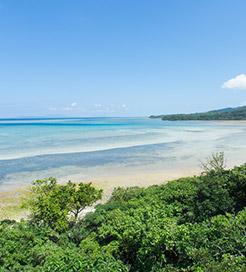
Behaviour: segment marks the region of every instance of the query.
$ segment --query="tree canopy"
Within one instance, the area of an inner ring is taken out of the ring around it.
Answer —
[[[73,214],[76,222],[81,211],[85,209],[88,206],[90,206],[98,200],[102,198],[102,190],[99,190],[90,185],[91,183],[86,184],[82,183],[78,183],[78,188],[76,188],[76,184],[70,181],[65,185],[58,185],[55,178],[50,177],[49,179],[39,180],[32,183],[32,194],[30,198],[25,201],[24,205],[30,210],[33,223],[34,222],[38,222],[47,223],[51,227],[56,230],[61,231],[67,229],[69,223],[69,219],[71,219],[71,214]]]

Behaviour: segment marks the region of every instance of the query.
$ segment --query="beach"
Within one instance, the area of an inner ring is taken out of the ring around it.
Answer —
[[[69,180],[82,182],[87,183],[91,182],[93,186],[99,189],[103,189],[103,197],[101,201],[97,202],[97,204],[106,202],[109,199],[114,188],[119,187],[130,187],[134,186],[143,187],[147,187],[153,185],[159,185],[167,183],[169,181],[185,177],[191,177],[195,175],[200,175],[201,171],[194,171],[180,172],[168,172],[164,173],[156,172],[143,174],[119,175],[91,179],[87,180],[83,180],[82,176],[78,174],[76,175],[72,175],[69,177],[64,177],[58,180],[58,184],[65,184]],[[4,192],[0,192],[0,220],[6,219],[15,220],[19,220],[22,218],[28,218],[28,212],[24,209],[20,209],[22,198],[28,195],[31,187],[29,186],[19,188],[13,188]],[[87,212],[92,210],[89,206],[86,211]]]
[[[157,172],[142,174],[137,174],[113,176],[103,177],[99,178],[95,178],[92,180],[85,180],[82,182],[91,182],[95,187],[100,188],[104,190],[104,195],[107,199],[109,197],[114,188],[119,187],[125,187],[123,188],[135,186],[142,187],[147,187],[153,185],[160,185],[172,180],[178,179],[184,177],[199,175],[202,171],[194,171],[180,172],[176,172],[169,172],[163,173]],[[73,180],[81,180],[79,175],[69,177]],[[61,183],[64,183],[68,179],[65,178],[61,179]]]

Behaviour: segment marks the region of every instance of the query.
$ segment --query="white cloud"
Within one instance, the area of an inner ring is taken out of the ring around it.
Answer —
[[[50,109],[49,107],[49,111],[55,111],[57,109],[53,107],[51,107]]]
[[[125,110],[129,110],[126,104],[122,104],[122,106],[121,107]]]
[[[223,83],[222,88],[225,88],[239,90],[246,90],[246,74],[241,74],[237,76],[236,77],[229,80]]]
[[[73,107],[77,106],[79,104],[76,102],[74,102],[70,105]]]
[[[123,109],[127,108],[127,105],[125,104],[123,104],[121,105],[116,106],[120,109],[120,108],[124,108]]]
[[[244,101],[240,103],[240,106],[246,106],[246,101]]]
[[[102,105],[100,104],[94,104],[95,107],[102,107]]]
[[[64,111],[70,111],[74,109],[70,107],[66,107],[61,109]]]

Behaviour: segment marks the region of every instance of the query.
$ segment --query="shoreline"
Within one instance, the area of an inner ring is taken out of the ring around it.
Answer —
[[[167,183],[168,181],[175,180],[181,178],[188,177],[192,177],[195,175],[200,175],[202,171],[187,171],[179,172],[156,172],[141,174],[135,174],[117,175],[105,177],[100,177],[88,179],[83,179],[80,174],[73,175],[69,178],[65,176],[57,180],[58,184],[64,184],[70,180],[76,183],[82,182],[87,183],[91,182],[96,188],[103,189],[103,197],[100,203],[105,203],[110,197],[112,193],[114,188],[119,187],[131,187],[135,186],[142,187],[147,187],[153,185],[159,185]],[[28,193],[29,187],[26,186],[21,188],[16,187],[4,192],[0,192],[0,220],[9,219],[18,221],[22,218],[27,218],[28,214],[27,210],[22,209],[20,208],[21,202],[20,197]],[[88,209],[91,210],[91,207]]]
[[[215,125],[241,125],[245,126],[246,124],[246,120],[220,120],[222,121],[217,120],[219,121],[214,121],[215,123]]]
[[[174,120],[176,121],[172,120],[161,120],[161,118],[149,118],[152,119],[159,119],[163,122],[174,122],[172,123],[179,122],[197,122],[212,123],[214,125],[244,125],[242,126],[246,125],[246,120]]]

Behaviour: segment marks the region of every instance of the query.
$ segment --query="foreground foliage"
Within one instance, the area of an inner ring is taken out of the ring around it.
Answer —
[[[97,206],[95,212],[87,214],[85,218],[72,224],[68,220],[66,228],[57,229],[53,221],[47,221],[42,217],[35,217],[31,220],[17,223],[12,221],[2,221],[0,228],[0,263],[1,271],[159,271],[246,271],[246,165],[227,170],[211,170],[201,176],[176,180],[160,186],[151,186],[145,189],[137,187],[121,188],[116,188],[108,202]],[[69,209],[76,209],[73,204]],[[69,188],[73,187],[70,183]]]

